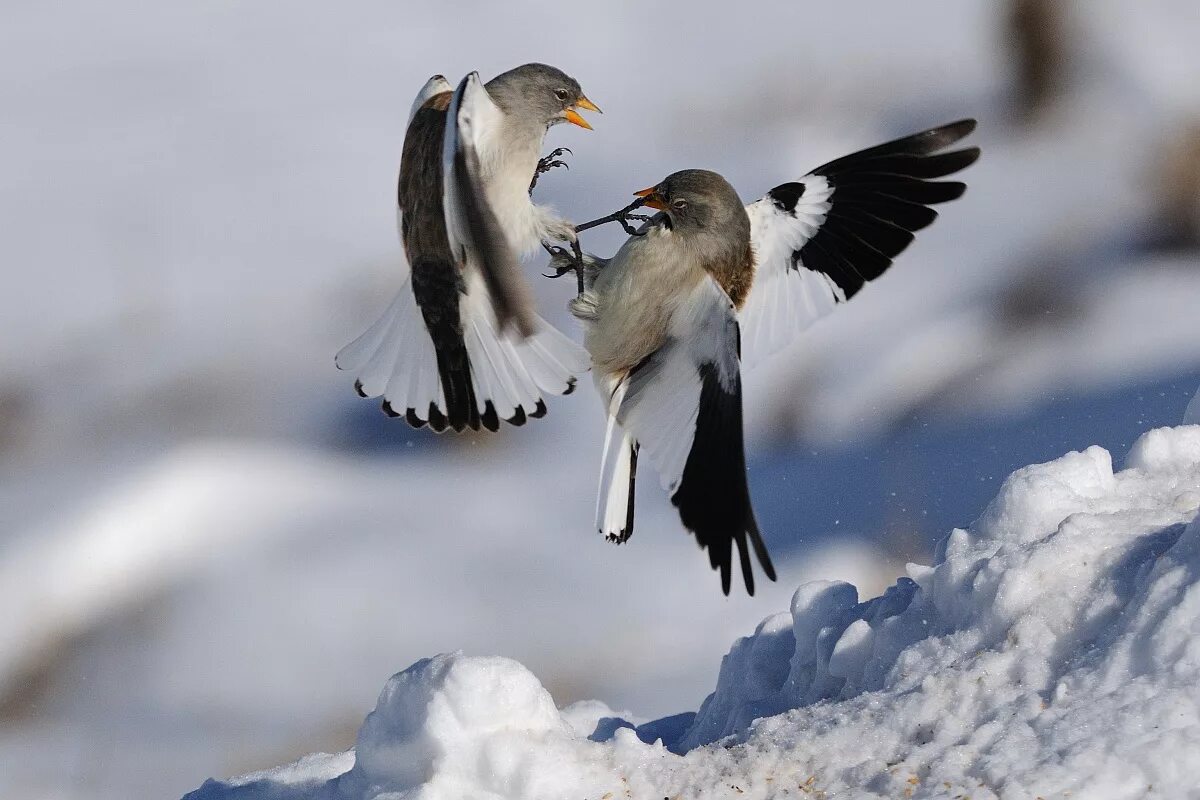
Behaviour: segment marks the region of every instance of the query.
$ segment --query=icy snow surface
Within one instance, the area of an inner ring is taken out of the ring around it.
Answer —
[[[450,654],[420,661],[389,680],[350,753],[310,756],[292,765],[225,782],[208,781],[190,800],[326,798],[489,798],[926,797],[930,798],[1177,797],[1200,781],[1200,483],[1200,425],[1151,430],[1134,443],[1123,469],[1115,473],[1109,452],[1097,447],[1015,471],[971,529],[953,531],[940,545],[935,567],[913,565],[884,595],[861,603],[854,585],[837,582],[808,583],[796,591],[789,611],[764,619],[752,636],[738,640],[723,661],[716,689],[695,713],[635,726],[594,701],[557,711],[550,695],[527,669],[511,659]]]

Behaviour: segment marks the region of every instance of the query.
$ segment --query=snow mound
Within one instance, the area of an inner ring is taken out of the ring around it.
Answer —
[[[716,689],[696,712],[635,726],[598,703],[577,704],[560,713],[534,676],[514,661],[452,654],[421,661],[391,679],[364,724],[354,753],[310,757],[294,765],[225,782],[207,781],[190,800],[471,798],[944,797],[1147,797],[1200,786],[1200,782],[1200,612],[1200,425],[1149,431],[1134,444],[1122,471],[1114,472],[1110,453],[1096,447],[1014,472],[973,527],[952,532],[940,545],[935,567],[909,565],[908,575],[879,597],[860,603],[854,586],[838,582],[810,583],[796,590],[789,613],[775,614],[734,645],[722,663]]]

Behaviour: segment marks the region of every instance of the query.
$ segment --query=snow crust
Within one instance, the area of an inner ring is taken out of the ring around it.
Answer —
[[[189,800],[470,798],[954,797],[1176,797],[1200,784],[1200,425],[1150,430],[1134,444],[1120,472],[1099,446],[1017,470],[970,529],[952,531],[940,544],[934,566],[908,565],[908,574],[879,596],[860,603],[856,587],[842,582],[809,582],[796,591],[789,611],[769,617],[724,656],[716,688],[697,712],[636,725],[596,701],[559,710],[533,674],[514,660],[454,653],[420,661],[389,680],[350,753],[311,756],[295,764],[227,781],[207,781]]]

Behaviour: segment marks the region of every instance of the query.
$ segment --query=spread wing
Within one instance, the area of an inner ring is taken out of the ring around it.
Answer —
[[[481,175],[480,152],[488,149],[489,138],[498,135],[502,113],[492,100],[475,71],[461,81],[451,100],[446,118],[443,142],[443,201],[446,229],[452,251],[466,274],[475,269],[483,277],[499,327],[502,331],[512,324],[525,336],[531,336],[537,330],[530,290],[520,271],[519,260],[487,199]]]
[[[775,573],[754,518],[746,476],[742,424],[742,398],[738,356],[739,332],[735,310],[729,298],[711,278],[705,278],[675,315],[665,343],[618,382],[609,400],[609,413],[627,436],[612,436],[618,447],[628,447],[630,438],[635,442],[634,459],[639,452],[653,463],[686,528],[694,534],[700,546],[708,551],[711,566],[720,571],[723,591],[728,594],[731,580],[732,546],[736,544],[746,590],[753,595],[754,583],[749,550],[752,546],[765,574],[774,581]],[[630,478],[627,460],[606,452],[605,463],[615,464],[621,478]],[[601,514],[607,504],[620,511],[622,503],[607,503],[601,498]]]
[[[751,290],[741,313],[745,364],[755,364],[794,340],[801,331],[858,292],[864,284],[888,270],[894,258],[913,241],[914,233],[932,223],[938,214],[929,206],[959,198],[967,188],[962,182],[936,181],[970,165],[980,156],[978,147],[938,153],[975,130],[976,121],[968,119],[935,128],[845,156],[815,169],[798,180],[777,186],[748,207],[757,268]]]

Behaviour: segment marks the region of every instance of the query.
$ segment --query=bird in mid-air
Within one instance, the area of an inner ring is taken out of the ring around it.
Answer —
[[[534,313],[528,285],[520,273],[520,257],[546,240],[574,241],[574,227],[547,207],[531,202],[531,181],[555,161],[539,158],[544,136],[550,127],[564,121],[591,129],[577,109],[599,111],[574,79],[550,65],[525,64],[482,84],[477,73],[470,73],[453,91],[445,78],[437,74],[424,85],[413,104],[403,146],[397,194],[399,231],[410,269],[404,284],[381,318],[336,356],[337,367],[356,374],[355,388],[363,397],[382,397],[385,413],[434,430],[499,429],[500,419],[518,425],[547,413],[543,393],[566,394],[589,364],[581,348]]]
[[[720,573],[723,592],[729,594],[734,545],[747,592],[754,594],[751,548],[769,580],[776,575],[755,519],[747,481],[743,439],[741,365],[762,359],[887,270],[896,256],[938,215],[929,206],[958,198],[966,189],[964,183],[938,180],[971,165],[980,155],[976,147],[940,152],[974,130],[974,120],[962,120],[836,159],[744,206],[733,187],[718,173],[694,169],[677,172],[638,194],[657,213],[608,260],[586,256],[587,291],[571,302],[571,311],[583,321],[596,384],[608,414],[597,505],[597,528],[612,541],[625,542],[633,533],[635,476],[640,452],[649,457],[680,516]],[[564,271],[570,257],[560,250],[553,263]]]

